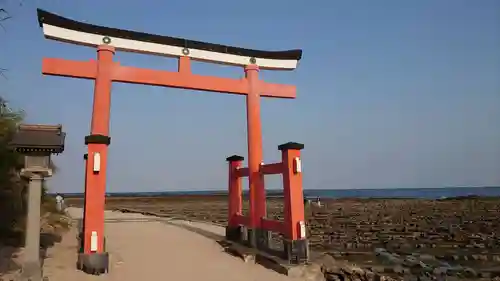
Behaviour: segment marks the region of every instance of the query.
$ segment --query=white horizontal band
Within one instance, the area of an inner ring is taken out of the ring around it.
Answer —
[[[55,40],[74,43],[76,44],[96,47],[100,45],[107,45],[115,47],[117,50],[175,57],[185,56],[182,52],[184,48],[176,46],[166,45],[141,41],[132,40],[77,31],[43,23],[42,27],[45,37]],[[250,61],[251,57],[222,53],[208,51],[196,49],[189,49],[189,53],[187,56],[195,60],[213,62],[225,64],[243,66],[252,64]],[[291,70],[297,67],[298,60],[284,60],[260,58],[256,57],[256,65],[263,69],[272,69]],[[107,37],[111,40],[109,44],[105,44],[102,39]]]

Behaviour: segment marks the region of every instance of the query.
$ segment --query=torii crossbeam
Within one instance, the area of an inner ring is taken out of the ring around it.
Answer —
[[[222,93],[246,95],[248,142],[248,159],[250,202],[250,226],[255,230],[260,230],[261,218],[266,216],[265,193],[263,181],[258,172],[262,159],[262,143],[260,113],[260,97],[287,98],[296,98],[296,86],[268,83],[258,79],[259,69],[282,70],[294,70],[302,56],[302,50],[278,51],[261,51],[151,34],[93,25],[76,21],[38,9],[38,19],[46,38],[81,45],[97,48],[97,60],[78,61],[55,58],[43,58],[42,74],[95,80],[94,99],[90,134],[85,137],[85,143],[88,147],[88,153],[86,157],[85,209],[82,236],[83,244],[79,258],[80,268],[87,272],[100,273],[107,271],[109,257],[105,250],[104,235],[104,216],[106,181],[107,147],[110,143],[109,130],[111,90],[112,82],[119,82],[197,90]],[[112,60],[116,50],[143,53],[178,58],[178,68],[177,72],[123,66]],[[245,67],[245,78],[235,79],[198,75],[191,73],[191,60]]]

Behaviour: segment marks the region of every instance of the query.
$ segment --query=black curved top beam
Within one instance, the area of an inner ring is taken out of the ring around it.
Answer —
[[[198,41],[180,38],[100,26],[72,20],[53,13],[38,9],[38,22],[43,29],[46,37],[51,39],[89,46],[95,46],[103,44],[109,44],[120,50],[178,57],[183,56],[188,56],[196,60],[209,61],[237,65],[256,64],[265,69],[294,69],[302,56],[302,50],[270,51],[256,50]]]

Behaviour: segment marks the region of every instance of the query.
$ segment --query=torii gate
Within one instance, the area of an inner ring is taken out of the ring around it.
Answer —
[[[82,270],[91,273],[102,273],[107,272],[109,257],[105,250],[104,233],[105,184],[106,180],[107,148],[110,143],[109,130],[111,90],[112,82],[121,82],[244,95],[246,96],[247,117],[249,185],[250,193],[250,225],[253,229],[252,233],[259,233],[261,218],[266,216],[266,198],[263,180],[258,168],[262,162],[262,142],[260,112],[260,97],[287,98],[296,98],[296,86],[269,83],[259,80],[258,69],[281,70],[294,70],[302,56],[302,50],[276,51],[268,51],[254,50],[171,37],[99,26],[76,21],[38,9],[38,20],[46,38],[65,42],[97,48],[97,60],[79,61],[54,58],[43,58],[42,74],[95,80],[94,99],[90,134],[85,137],[85,143],[88,147],[88,153],[86,157],[85,196],[84,218],[82,235],[83,246],[79,255],[79,263]],[[178,58],[178,72],[173,72],[124,66],[112,60],[116,50],[141,53]],[[190,67],[191,60],[239,66],[244,68],[245,78],[234,79],[192,74]],[[253,242],[258,238],[252,237]]]

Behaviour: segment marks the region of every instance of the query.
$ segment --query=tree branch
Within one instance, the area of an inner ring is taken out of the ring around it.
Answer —
[[[12,18],[12,16],[8,13],[6,9],[2,8],[0,8],[0,26],[5,32],[6,30],[2,22],[6,21],[7,20]]]

